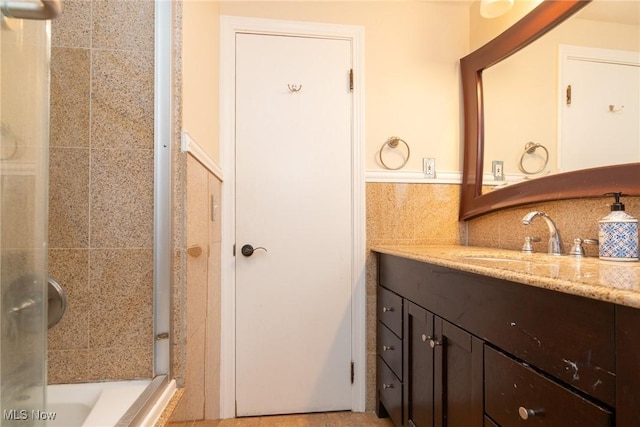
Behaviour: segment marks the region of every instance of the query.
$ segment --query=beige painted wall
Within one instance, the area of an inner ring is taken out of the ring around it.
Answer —
[[[411,159],[404,170],[422,170],[422,157],[435,157],[437,169],[447,171],[460,170],[460,163],[459,58],[468,53],[468,4],[461,2],[394,2],[390,1],[364,2],[283,1],[274,2],[223,1],[220,6],[220,14],[297,21],[308,21],[363,26],[365,30],[365,73],[366,169],[383,169],[376,161],[376,153],[384,141],[395,135],[405,139],[412,147]]]
[[[182,47],[183,67],[183,129],[204,149],[214,162],[219,163],[219,16],[220,2],[212,0],[184,0],[182,12],[183,25],[182,30],[183,43]]]
[[[484,18],[480,16],[480,1],[476,0],[471,6],[470,15],[470,33],[470,46],[471,50],[477,49],[487,43],[516,22],[542,2],[542,0],[520,0],[516,1],[510,10],[503,15],[495,18]]]

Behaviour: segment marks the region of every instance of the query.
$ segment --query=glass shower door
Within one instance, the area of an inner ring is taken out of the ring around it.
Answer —
[[[48,147],[49,111],[49,42],[50,26],[49,21],[30,19],[45,2],[12,2],[20,8],[34,9],[12,15],[27,19],[10,18],[1,14],[0,46],[0,368],[0,425],[5,426],[34,426],[45,425],[45,419],[52,415],[46,412],[47,254]]]

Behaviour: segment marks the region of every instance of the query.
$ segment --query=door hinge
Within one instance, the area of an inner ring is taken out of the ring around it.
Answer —
[[[355,375],[355,368],[354,363],[355,362],[351,361],[350,372],[350,380],[352,385],[354,383]]]
[[[233,244],[233,255],[235,258],[236,254],[236,244]]]
[[[568,85],[566,89],[566,105],[571,105],[572,101],[572,90],[571,85]]]
[[[354,80],[353,69],[350,69],[349,76],[349,84],[350,92],[353,92],[354,88]]]

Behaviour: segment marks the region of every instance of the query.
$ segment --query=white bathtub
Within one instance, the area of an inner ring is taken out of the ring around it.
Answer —
[[[47,389],[47,412],[55,414],[55,419],[47,421],[47,427],[101,427],[114,426],[142,393],[149,384],[150,380],[137,380],[135,381],[127,381],[96,383],[49,385]]]

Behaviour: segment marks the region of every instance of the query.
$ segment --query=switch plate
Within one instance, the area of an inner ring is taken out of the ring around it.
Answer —
[[[494,160],[493,162],[492,160],[492,170],[494,178],[494,180],[504,180],[503,163],[503,161]]]
[[[435,163],[435,159],[433,158],[423,158],[423,167],[424,173],[426,178],[430,178],[432,179],[436,177]]]

